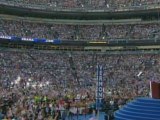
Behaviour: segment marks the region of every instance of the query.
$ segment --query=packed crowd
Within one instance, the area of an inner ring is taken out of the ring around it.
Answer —
[[[146,5],[155,4],[159,4],[160,2],[159,0],[86,0],[88,1],[84,0],[13,0],[15,1],[11,0],[2,0],[2,1],[10,3],[14,3],[16,6],[16,4],[25,7],[24,4],[29,5],[37,5],[35,6],[40,5],[45,7],[64,8],[93,8],[91,9],[96,8],[105,9],[105,8],[107,9],[112,8],[116,9],[117,8],[130,7]]]
[[[121,54],[117,55],[97,53],[75,52],[72,53],[64,52],[43,51],[27,50],[20,51],[16,50],[0,50],[0,94],[1,98],[0,103],[0,118],[10,119],[13,118],[20,120],[36,119],[38,120],[51,119],[60,120],[60,116],[62,120],[68,115],[71,114],[76,114],[78,109],[80,114],[85,114],[95,107],[96,74],[96,67],[98,63],[104,67],[104,99],[105,109],[108,104],[113,109],[117,109],[121,107],[127,101],[139,96],[149,96],[149,81],[152,80],[159,81],[160,73],[159,75],[160,59],[160,54]],[[72,71],[76,71],[77,75],[76,78],[74,73],[76,73]],[[71,67],[74,66],[74,69]]]
[[[18,21],[12,20],[5,20],[1,19],[0,22],[0,28],[1,26],[0,32],[0,36],[14,36],[30,38],[44,38],[54,40],[52,39],[71,40],[85,40],[89,41],[94,40],[101,40],[120,39],[144,39],[155,38],[159,36],[160,36],[160,24],[158,23],[142,24],[144,23],[138,24],[134,24],[108,25],[73,25],[61,24],[41,23],[29,22],[21,20],[16,20]]]

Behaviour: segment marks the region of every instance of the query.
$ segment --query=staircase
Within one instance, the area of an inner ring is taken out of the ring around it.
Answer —
[[[137,99],[131,102],[126,105],[121,109],[115,112],[115,120],[160,120],[160,99],[143,98],[137,98]]]
[[[75,64],[71,55],[69,57],[69,63],[72,70],[71,71],[72,74],[76,81],[79,86],[80,84],[80,83],[77,73],[76,69]]]

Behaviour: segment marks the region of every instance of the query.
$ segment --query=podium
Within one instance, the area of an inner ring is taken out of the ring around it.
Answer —
[[[155,99],[160,99],[160,83],[158,83],[154,81],[150,81],[150,87],[151,93],[151,97]]]

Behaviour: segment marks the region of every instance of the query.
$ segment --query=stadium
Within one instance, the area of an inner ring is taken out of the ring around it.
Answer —
[[[160,120],[160,0],[0,0],[0,120]]]

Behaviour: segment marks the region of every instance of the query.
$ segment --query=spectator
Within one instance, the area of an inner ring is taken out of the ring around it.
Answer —
[[[71,40],[81,40],[92,41],[92,40],[96,41],[100,41],[116,39],[137,39],[135,40],[144,39],[156,38],[159,36],[160,32],[160,24],[158,23],[154,23],[146,24],[142,22],[141,24],[135,24],[129,25],[131,24],[117,25],[75,25],[59,24],[39,23],[37,23],[29,21],[17,20],[19,21],[1,19],[2,30],[0,32],[0,36],[15,36],[27,38],[44,38],[54,40],[52,39]]]

